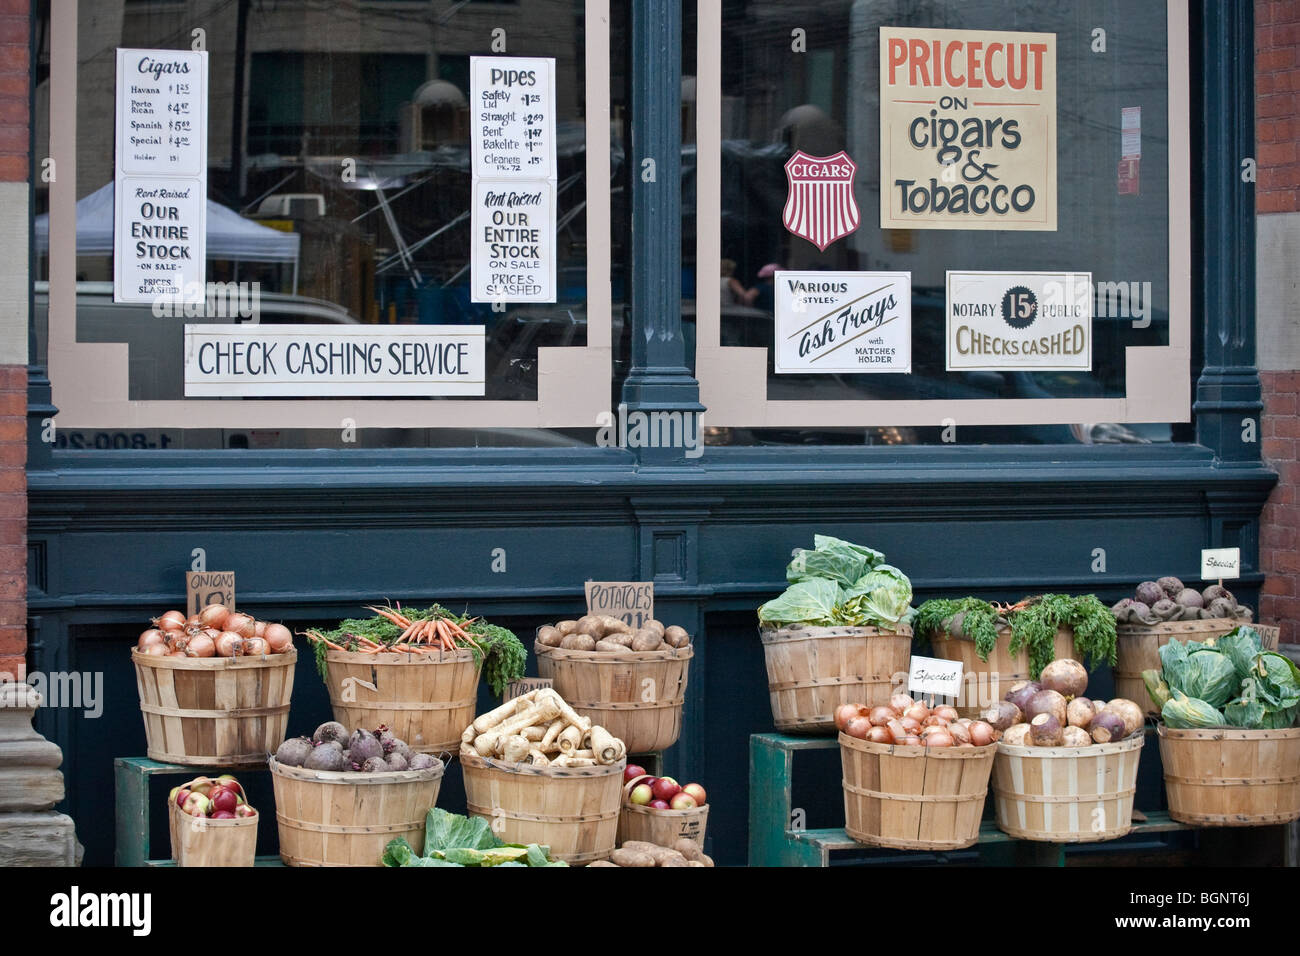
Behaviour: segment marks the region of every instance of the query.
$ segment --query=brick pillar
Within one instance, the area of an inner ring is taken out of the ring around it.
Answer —
[[[1258,617],[1263,623],[1280,623],[1282,643],[1300,643],[1300,588],[1296,585],[1300,569],[1300,504],[1295,493],[1300,476],[1297,449],[1300,432],[1300,304],[1300,282],[1294,265],[1300,257],[1300,4],[1256,0],[1256,157],[1258,164],[1256,189],[1258,273],[1257,284],[1257,357],[1265,407],[1261,430],[1263,456],[1281,477],[1261,517],[1261,567],[1267,576]]]
[[[31,4],[17,0],[0,0],[0,242],[7,263],[0,278],[0,681],[8,674],[21,680],[25,674],[26,632],[26,439],[29,280],[27,256],[30,228],[29,188],[30,82],[29,48]]]

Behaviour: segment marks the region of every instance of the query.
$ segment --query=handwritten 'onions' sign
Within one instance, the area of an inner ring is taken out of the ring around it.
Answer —
[[[881,111],[881,228],[915,228],[1055,231],[1057,227],[1056,34],[1037,33],[880,27]]]
[[[186,325],[185,329],[185,397],[430,396],[483,396],[485,387],[485,339],[483,326],[435,325],[391,326],[252,325]]]
[[[115,174],[114,299],[118,302],[153,302],[164,299],[188,303],[202,301],[205,283],[207,146],[207,98],[208,54],[202,51],[118,49],[116,63],[116,131]]]
[[[782,271],[775,274],[775,369],[778,374],[837,373],[909,373],[911,369],[911,273],[901,272],[804,272]]]

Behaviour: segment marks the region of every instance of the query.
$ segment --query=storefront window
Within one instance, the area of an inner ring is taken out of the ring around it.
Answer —
[[[600,34],[586,31],[594,7],[579,0],[523,0],[517,3],[411,3],[271,4],[196,0],[182,3],[81,4],[78,24],[40,22],[42,66],[55,74],[76,69],[76,327],[57,349],[60,315],[49,323],[50,282],[71,281],[71,271],[50,273],[50,249],[65,224],[50,216],[50,190],[74,188],[64,179],[38,184],[37,361],[49,364],[60,414],[60,448],[251,448],[590,444],[598,411],[608,407],[614,358],[622,336],[626,219],[610,185],[623,177],[621,131],[608,117],[621,113],[623,92],[607,83],[610,46],[621,47],[622,22],[596,3]],[[115,59],[117,48],[208,51],[207,256],[208,303],[202,317],[161,315],[148,304],[113,301]],[[327,327],[483,327],[482,394],[416,397],[365,390],[269,396],[186,394],[185,326],[196,322]],[[554,58],[554,302],[476,301],[471,286],[472,152],[471,56]],[[68,114],[46,80],[38,88],[38,127]],[[76,31],[76,66],[51,57],[53,30]]]
[[[1186,104],[1169,99],[1179,77],[1186,90],[1186,37],[1164,0],[1122,4],[1098,0],[1020,4],[995,0],[917,4],[877,0],[832,0],[811,9],[772,2],[703,3],[685,31],[685,63],[699,67],[685,89],[688,137],[701,130],[687,173],[687,206],[700,208],[686,223],[687,274],[700,315],[701,388],[718,443],[829,443],[840,444],[1163,442],[1190,440],[1191,432],[1170,410],[1189,409],[1191,313],[1181,235],[1188,231]],[[910,371],[823,372],[807,360],[779,369],[780,284],[861,272],[902,274],[910,278],[910,327],[873,341],[910,345]],[[973,343],[951,340],[948,283],[971,273],[1009,273],[1001,282],[1013,291],[1021,274],[1089,275],[1090,337],[1066,368],[1042,370],[1004,356],[996,335],[981,340],[990,354],[975,360],[955,354]],[[1013,73],[1041,52],[1048,70],[1038,96],[999,95],[1004,47]],[[811,186],[786,168],[804,157],[837,159],[849,183],[843,188]],[[1171,378],[1144,364],[1159,354],[1178,372]],[[896,83],[882,94],[882,71],[892,59]],[[882,28],[897,42],[882,48]],[[1011,208],[1038,202],[1024,215]],[[1016,39],[1037,38],[1043,50]]]

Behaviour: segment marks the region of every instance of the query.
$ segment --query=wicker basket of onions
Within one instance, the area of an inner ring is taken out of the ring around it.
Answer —
[[[175,609],[160,616],[139,637],[132,654],[150,759],[178,764],[232,766],[262,764],[284,738],[297,658],[291,632],[282,624],[263,622],[220,605],[211,605],[190,618]]]

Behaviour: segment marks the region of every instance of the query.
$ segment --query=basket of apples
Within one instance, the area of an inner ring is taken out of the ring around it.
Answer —
[[[670,847],[679,839],[692,839],[703,845],[709,809],[705,789],[696,782],[681,786],[671,777],[653,777],[640,766],[630,765],[625,770],[623,800],[619,818],[618,841],[620,845],[628,841],[642,841]]]
[[[173,861],[180,867],[250,867],[254,865],[259,814],[246,801],[242,787],[234,776],[226,774],[213,779],[202,775],[172,790],[169,796],[169,824]]]

